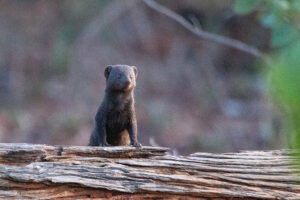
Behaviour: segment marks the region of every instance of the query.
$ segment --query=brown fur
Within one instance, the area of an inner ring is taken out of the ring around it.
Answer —
[[[137,138],[137,123],[134,104],[134,88],[136,84],[137,68],[133,66],[121,65],[116,65],[114,66],[108,66],[105,70],[104,74],[106,78],[106,87],[105,96],[98,110],[97,114],[95,118],[95,127],[91,135],[89,146],[109,146],[130,145],[140,147],[140,143],[138,143]]]

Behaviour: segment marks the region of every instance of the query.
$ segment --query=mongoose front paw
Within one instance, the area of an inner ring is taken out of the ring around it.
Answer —
[[[112,146],[110,144],[106,143],[101,143],[100,142],[99,147],[107,147]]]
[[[131,144],[131,146],[139,148],[143,147],[142,146],[139,142],[135,142]]]

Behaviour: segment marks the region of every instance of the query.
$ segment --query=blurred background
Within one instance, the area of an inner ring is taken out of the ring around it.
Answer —
[[[269,59],[267,63],[260,57],[198,37],[167,16],[161,14],[149,7],[143,1],[133,0],[120,1],[114,0],[87,0],[83,1],[59,0],[44,1],[40,0],[2,0],[0,4],[0,142],[15,142],[40,143],[58,145],[87,145],[93,126],[94,117],[104,95],[105,83],[103,72],[107,65],[116,64],[136,65],[139,71],[135,93],[137,116],[140,142],[144,145],[157,145],[169,147],[180,154],[185,154],[197,151],[222,152],[250,150],[276,149],[285,147],[289,142],[284,124],[287,119],[280,108],[282,104],[273,104],[275,96],[281,96],[277,86],[286,92],[291,87],[295,90],[291,93],[299,95],[299,68],[293,68],[283,76],[292,75],[294,82],[284,88],[280,69],[285,68],[287,57],[293,54],[293,66],[299,66],[300,45],[291,48],[299,39],[299,16],[300,4],[298,0],[280,0],[276,1],[260,0],[214,0],[156,1],[186,19],[190,23],[195,23],[206,31],[241,41],[260,50]],[[299,105],[299,101],[292,96],[294,105]],[[270,89],[275,88],[275,95],[270,95]]]

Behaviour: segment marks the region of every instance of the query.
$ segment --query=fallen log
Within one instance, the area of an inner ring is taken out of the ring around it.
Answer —
[[[144,147],[140,149],[132,147],[108,147],[58,146],[23,144],[10,144],[0,143],[0,199],[86,199],[93,198],[126,199],[212,199],[216,200],[227,199],[300,199],[300,185],[299,166],[293,156],[294,152],[288,150],[266,151],[247,151],[239,153],[212,154],[208,153],[195,153],[188,156],[174,156],[167,154],[168,148],[152,147]]]

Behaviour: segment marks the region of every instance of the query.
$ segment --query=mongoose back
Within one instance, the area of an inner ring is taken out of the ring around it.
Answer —
[[[131,145],[137,147],[141,146],[137,139],[137,123],[134,104],[134,89],[136,84],[137,70],[136,66],[120,65],[115,65],[113,66],[109,66],[105,68],[104,75],[106,79],[106,84],[105,95],[103,100],[97,112],[95,119],[95,126],[90,138],[89,146],[111,146]]]

